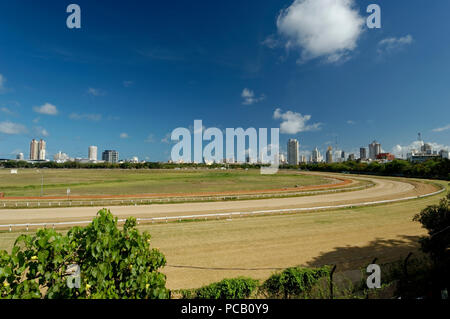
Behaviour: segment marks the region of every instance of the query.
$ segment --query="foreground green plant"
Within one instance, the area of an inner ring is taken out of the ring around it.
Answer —
[[[0,251],[0,298],[7,298],[168,298],[169,294],[165,286],[165,275],[157,271],[166,263],[164,255],[155,249],[150,249],[150,235],[146,233],[141,234],[135,229],[136,223],[135,219],[131,218],[126,221],[122,231],[117,227],[117,220],[109,210],[104,209],[99,211],[96,218],[86,227],[73,227],[65,236],[51,229],[40,229],[34,236],[26,235],[20,235],[14,244],[11,255],[4,251]],[[80,270],[78,284],[76,279],[68,282],[70,265],[78,265]]]
[[[324,266],[320,268],[306,268],[296,267],[288,268],[279,273],[274,274],[266,280],[260,288],[261,295],[271,298],[283,298],[285,299],[307,297],[307,295],[318,282],[322,278],[329,278],[332,269],[328,266]]]
[[[195,289],[190,289],[182,290],[180,291],[182,299],[242,299],[249,298],[258,286],[258,281],[250,278],[238,277],[240,278],[226,279],[219,282],[215,283],[199,288]]]

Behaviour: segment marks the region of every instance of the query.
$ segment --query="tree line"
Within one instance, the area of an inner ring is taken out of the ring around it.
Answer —
[[[334,172],[340,172],[368,174],[391,176],[438,179],[450,180],[450,159],[438,158],[440,159],[433,159],[420,163],[414,163],[409,161],[398,159],[387,163],[372,162],[368,163],[356,161],[348,161],[340,163],[332,163],[302,164],[297,167],[303,170]],[[289,168],[293,168],[292,166],[288,166]]]

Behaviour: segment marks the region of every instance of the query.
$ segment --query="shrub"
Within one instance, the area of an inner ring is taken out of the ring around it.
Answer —
[[[250,297],[253,292],[255,291],[258,286],[258,281],[250,278],[238,277],[240,278],[226,279],[219,282],[208,285],[197,289],[185,290],[180,291],[183,299],[242,299]]]
[[[19,236],[14,245],[10,255],[5,251],[0,251],[0,298],[7,298],[168,298],[168,291],[165,287],[165,275],[158,272],[159,268],[165,265],[165,256],[157,250],[149,247],[150,235],[146,233],[141,234],[135,229],[136,223],[135,219],[131,218],[127,220],[122,231],[117,226],[117,220],[109,210],[104,209],[99,211],[96,218],[86,227],[73,227],[65,236],[51,229],[40,229],[34,236],[26,235]],[[80,266],[80,288],[70,288],[67,282],[67,270],[72,263]]]
[[[322,278],[330,276],[331,269],[328,265],[320,268],[306,268],[296,267],[288,268],[279,273],[275,273],[264,282],[260,289],[260,292],[267,297],[272,298],[285,298],[283,299],[304,297],[308,294],[316,283]]]

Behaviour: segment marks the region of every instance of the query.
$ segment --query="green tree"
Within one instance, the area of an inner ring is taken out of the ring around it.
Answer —
[[[450,287],[450,193],[448,193],[446,197],[442,199],[438,205],[432,205],[425,208],[418,214],[414,216],[413,220],[421,223],[423,227],[427,229],[429,236],[421,238],[420,241],[422,251],[429,254],[434,264],[432,274],[432,289],[435,296],[440,294],[440,290],[445,288],[448,290]]]
[[[96,218],[87,227],[74,227],[65,235],[50,229],[40,229],[34,236],[22,235],[18,237],[10,255],[5,251],[0,251],[0,298],[7,298],[118,298],[168,298],[169,293],[165,286],[165,275],[157,271],[166,263],[164,255],[155,249],[150,249],[150,235],[145,232],[141,234],[135,227],[137,223],[133,217],[126,221],[122,230],[118,228],[117,220],[109,210],[104,209],[99,211]],[[70,288],[67,282],[69,265],[78,264],[80,268],[80,286]]]

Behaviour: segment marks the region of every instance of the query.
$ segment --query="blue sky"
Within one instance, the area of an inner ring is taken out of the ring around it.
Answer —
[[[167,143],[167,134],[177,127],[191,127],[195,119],[201,119],[206,127],[268,127],[281,127],[280,143],[284,151],[287,138],[299,138],[301,151],[309,151],[315,147],[325,150],[328,142],[341,148],[351,153],[377,139],[385,151],[405,152],[420,131],[425,140],[440,148],[450,146],[450,44],[448,40],[450,1],[358,1],[338,0],[333,10],[327,5],[335,0],[259,1],[61,1],[0,1],[0,158],[12,158],[19,150],[28,157],[30,138],[44,138],[47,142],[47,154],[52,155],[60,150],[74,157],[87,157],[88,145],[97,145],[100,152],[105,149],[117,149],[123,159],[134,156],[155,161],[169,159],[172,144]],[[371,3],[380,4],[382,28],[369,30],[365,24],[367,6]],[[66,8],[72,2],[81,6],[81,29],[68,29]]]

